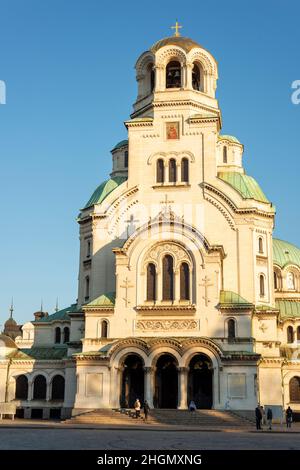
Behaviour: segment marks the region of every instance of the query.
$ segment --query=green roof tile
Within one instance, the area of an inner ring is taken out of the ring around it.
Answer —
[[[275,301],[277,309],[280,311],[280,317],[281,319],[292,318],[300,318],[300,302],[298,301],[278,300]]]
[[[110,307],[114,307],[115,303],[115,292],[110,292],[112,293],[108,293],[100,295],[100,296],[91,302],[85,305],[85,307],[99,307],[99,308],[103,307],[105,308]]]
[[[220,292],[220,301],[219,303],[221,308],[252,308],[253,304],[249,302],[238,294],[234,292],[230,291],[224,291],[224,290]]]
[[[127,177],[119,176],[118,177],[114,177],[100,184],[94,192],[84,208],[87,208],[96,204],[101,204],[109,194],[125,181],[127,180]]]
[[[68,307],[58,311],[53,314],[46,317],[44,317],[36,321],[32,322],[33,323],[48,323],[56,321],[66,321],[70,320],[68,313],[75,313],[78,311],[77,306],[77,304],[72,304],[72,305]]]
[[[218,174],[219,178],[231,186],[241,195],[243,199],[252,199],[256,200],[260,202],[269,203],[269,202],[259,185],[253,177],[237,172],[222,172]]]
[[[14,359],[22,359],[26,360],[30,359],[41,360],[59,360],[67,357],[67,351],[68,349],[66,345],[58,347],[33,347],[29,349],[21,349],[16,352],[13,356]]]
[[[300,249],[294,245],[290,243],[274,238],[273,241],[273,262],[282,268],[288,264],[292,264],[300,266]]]

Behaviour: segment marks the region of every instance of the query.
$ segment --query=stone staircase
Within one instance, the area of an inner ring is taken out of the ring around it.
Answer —
[[[206,428],[219,428],[221,427],[226,428],[245,427],[249,423],[241,417],[233,414],[227,411],[209,410],[197,410],[193,412],[189,412],[188,410],[167,410],[153,409],[148,419],[149,424],[156,424],[178,426],[194,426]]]
[[[164,426],[186,426],[184,427],[194,426],[206,428],[230,428],[249,427],[249,421],[243,417],[232,413],[229,411],[207,410],[198,410],[191,413],[187,410],[165,409],[151,409],[148,419],[147,425]],[[143,411],[139,419],[135,419],[135,414],[133,410],[121,409],[97,409],[78,415],[65,421],[65,424],[107,425],[134,426],[144,424]]]

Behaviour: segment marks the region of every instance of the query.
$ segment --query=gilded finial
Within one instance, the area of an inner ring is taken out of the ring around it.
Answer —
[[[180,35],[180,31],[178,30],[182,28],[181,24],[180,26],[177,19],[176,20],[175,26],[173,26],[170,28],[175,30],[174,35],[175,37],[179,37]]]

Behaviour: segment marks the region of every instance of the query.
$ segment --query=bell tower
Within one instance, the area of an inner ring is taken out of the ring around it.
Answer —
[[[138,93],[131,119],[154,117],[156,109],[160,108],[170,103],[174,109],[174,103],[179,105],[184,102],[185,109],[189,109],[190,114],[206,114],[221,115],[218,106],[215,94],[218,75],[217,62],[211,54],[194,40],[181,36],[179,29],[183,27],[177,23],[172,27],[175,31],[174,35],[160,40],[140,56],[135,65],[138,85]]]

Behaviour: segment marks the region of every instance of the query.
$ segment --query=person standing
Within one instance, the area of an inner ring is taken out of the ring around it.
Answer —
[[[263,429],[261,427],[261,425],[262,415],[260,406],[258,405],[255,410],[256,425],[256,429],[259,430]]]
[[[262,428],[266,423],[266,417],[265,410],[263,405],[260,406],[261,413],[262,419],[261,417],[261,422]]]
[[[293,414],[292,410],[289,405],[286,411],[286,420],[287,428],[291,428],[291,426],[293,418]]]
[[[137,420],[140,416],[141,404],[138,398],[137,398],[134,404],[135,414],[135,416]]]
[[[267,421],[269,429],[270,430],[272,430],[272,423],[273,415],[272,410],[273,409],[269,408],[267,410]]]
[[[144,408],[143,406],[144,412],[144,420],[146,423],[148,419],[148,415],[150,411],[150,407],[146,399],[144,402]]]
[[[189,406],[189,411],[192,412],[196,411],[197,408],[195,402],[192,400],[191,399]]]

